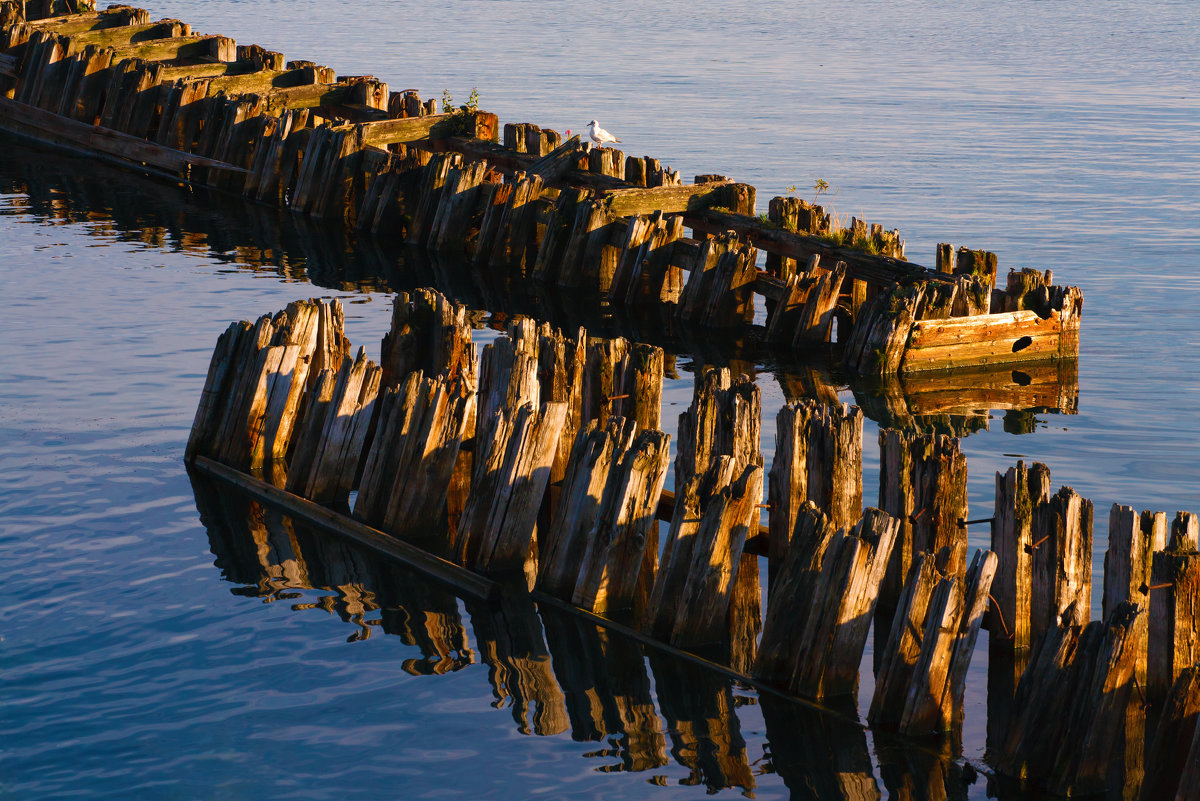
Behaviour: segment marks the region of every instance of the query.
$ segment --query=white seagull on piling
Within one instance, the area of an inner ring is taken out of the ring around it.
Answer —
[[[594,143],[602,146],[613,141],[620,144],[621,140],[599,126],[597,120],[591,120],[585,131],[586,136]]]

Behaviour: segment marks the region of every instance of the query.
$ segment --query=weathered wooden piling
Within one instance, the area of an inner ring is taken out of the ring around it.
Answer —
[[[1028,470],[1022,460],[1004,474],[996,473],[996,500],[991,528],[992,550],[998,555],[999,563],[992,591],[994,598],[988,627],[991,641],[1005,640],[1015,650],[1027,649],[1032,645],[1030,623],[1032,611],[1033,510],[1047,501],[1050,490],[1050,474],[1046,466],[1035,462]],[[1087,606],[1076,608],[1086,622]]]
[[[914,558],[892,625],[869,714],[872,724],[895,728],[908,735],[919,736],[949,731],[962,720],[962,705],[967,670],[990,596],[989,592],[998,561],[994,552],[977,552],[969,569],[962,572],[950,569],[947,550],[940,553],[944,567],[939,569],[937,556],[921,551]]]
[[[1155,554],[1167,546],[1168,522],[1165,513],[1145,511],[1139,515],[1133,508],[1114,504],[1110,512],[1109,527],[1109,543],[1104,560],[1103,610],[1106,617],[1121,603],[1130,602],[1147,611],[1151,600],[1152,570]],[[1139,618],[1132,634],[1132,648],[1137,653],[1136,678],[1141,687],[1146,687],[1149,625],[1148,614]]]
[[[1106,621],[1083,625],[1073,608],[1065,615],[1062,625],[1050,630],[1040,639],[1017,690],[1016,710],[1002,751],[993,760],[1002,772],[1058,793],[1083,794],[1102,792],[1108,784],[1109,770],[1125,764],[1125,741],[1127,710],[1135,684],[1136,665],[1139,661],[1136,632],[1138,619],[1146,613],[1136,605],[1125,601],[1116,604]]]
[[[374,436],[367,450],[354,508],[355,517],[377,528],[410,540],[440,538],[433,550],[443,550],[449,541],[444,517],[460,447],[469,426],[474,420],[475,394],[464,378],[439,375],[428,379],[420,369],[409,373],[401,388],[387,388],[379,400],[380,413]]]
[[[852,693],[857,685],[858,666],[869,630],[877,595],[897,532],[899,522],[877,509],[868,509],[854,528],[840,530],[809,501],[799,512],[787,555],[771,590],[755,674],[760,680],[815,699]]]
[[[743,670],[753,662],[761,606],[757,558],[741,554],[750,525],[756,526],[762,491],[760,441],[761,411],[758,387],[743,376],[732,382],[728,369],[704,369],[696,380],[692,404],[679,420],[679,442],[676,455],[674,507],[660,565],[651,596],[646,630],[665,640],[697,641],[696,627],[705,632],[706,645]],[[689,586],[706,580],[713,577],[723,589],[703,606],[679,607],[674,600]],[[726,615],[726,630],[718,641],[713,639],[712,619]],[[691,613],[710,622],[689,623],[686,619]],[[760,468],[758,477],[746,471],[751,467]]]
[[[921,553],[938,554],[946,548],[943,573],[962,577],[966,568],[967,532],[964,523],[968,516],[966,484],[967,464],[957,439],[942,435],[931,435],[882,428],[879,434],[880,458],[879,508],[899,520],[900,529],[881,592],[880,607],[888,615],[896,606],[902,585],[916,556]]]
[[[1175,546],[1153,553],[1149,589],[1149,615],[1146,692],[1153,701],[1162,698],[1185,669],[1200,662],[1200,554],[1196,553],[1193,539],[1173,535],[1172,542]],[[1195,515],[1180,512],[1175,528],[1177,535],[1183,520],[1188,529],[1194,530]],[[1190,550],[1184,550],[1188,544],[1193,546]]]
[[[658,562],[658,544],[656,512],[669,461],[669,436],[660,431],[650,429],[639,432],[610,475],[601,498],[596,520],[588,536],[572,598],[575,605],[597,614],[638,619],[645,613]]]
[[[770,470],[769,493],[769,569],[772,581],[785,560],[799,508],[809,500],[827,513],[835,526],[851,526],[862,515],[862,412],[858,407],[798,401],[784,405],[778,413],[775,457]]]

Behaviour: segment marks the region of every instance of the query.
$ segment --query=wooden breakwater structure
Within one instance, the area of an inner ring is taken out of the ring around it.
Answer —
[[[349,533],[473,594],[488,597],[479,576],[518,576],[537,596],[598,620],[616,620],[644,638],[716,661],[756,684],[814,700],[853,695],[869,630],[876,628],[875,690],[867,718],[876,728],[915,737],[954,732],[961,723],[966,676],[980,628],[988,629],[989,760],[1003,775],[1064,794],[1168,782],[1184,769],[1171,732],[1196,731],[1197,683],[1187,678],[1200,658],[1195,594],[1200,578],[1195,515],[1165,516],[1114,505],[1105,567],[1103,619],[1090,622],[1093,505],[1066,487],[1051,494],[1048,468],[1021,464],[997,476],[994,517],[968,522],[965,460],[954,437],[881,430],[879,507],[863,509],[861,410],[806,401],[784,405],[776,418],[776,456],[768,468],[759,449],[761,416],[758,388],[751,380],[714,369],[697,376],[692,403],[679,420],[672,493],[665,489],[671,439],[660,430],[663,357],[659,348],[516,320],[477,357],[463,308],[428,290],[398,296],[378,365],[350,347],[337,303],[297,302],[275,315],[232,325],[218,341],[188,446],[188,461],[343,533]],[[968,557],[967,526],[990,522],[993,547]],[[769,592],[762,610],[758,556],[767,559]],[[764,490],[768,523],[761,523]]]
[[[583,291],[610,305],[653,308],[700,329],[736,330],[753,326],[757,307],[767,312],[756,333],[778,348],[803,348],[837,338],[846,368],[864,374],[902,374],[969,365],[1072,360],[1077,354],[1082,298],[1077,288],[1054,286],[1049,270],[1010,271],[1005,287],[998,286],[995,254],[939,244],[934,270],[906,262],[898,233],[855,219],[842,228],[821,208],[792,197],[774,197],[763,216],[755,216],[755,187],[707,174],[686,185],[658,160],[590,146],[524,122],[500,126],[496,116],[468,106],[438,114],[434,104],[365,75],[339,79],[331,70],[254,45],[240,46],[226,37],[198,35],[178,19],[150,22],[148,12],[126,6],[41,17],[58,9],[2,0],[0,15],[0,127],[33,139],[318,217],[340,218],[349,225],[547,284]]]

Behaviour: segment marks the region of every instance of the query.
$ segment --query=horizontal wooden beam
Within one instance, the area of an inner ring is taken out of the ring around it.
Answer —
[[[192,35],[190,25],[174,19],[166,19],[155,22],[142,24],[126,25],[95,29],[69,34],[74,50],[79,50],[88,45],[119,48],[142,42],[159,40]]]
[[[730,187],[738,186],[729,180],[699,184],[678,185],[649,188],[630,188],[607,190],[602,197],[612,215],[622,217],[650,214],[658,210],[666,214],[689,212],[695,213],[716,205],[722,205],[730,192]]]
[[[287,513],[294,519],[353,541],[377,553],[396,560],[421,573],[446,584],[458,591],[477,598],[491,600],[497,597],[500,589],[497,583],[460,566],[429,553],[420,548],[390,536],[351,518],[205,457],[196,456],[192,465],[198,471],[239,489]]]
[[[180,151],[109,129],[80,122],[0,96],[0,128],[49,144],[126,166],[131,166],[177,179],[185,179],[190,167],[203,167],[220,172],[247,174],[246,170],[226,163]]]
[[[914,324],[900,366],[901,374],[928,370],[1057,359],[1061,354],[1062,327],[1059,312],[1052,312],[1050,318],[1042,318],[1032,311],[1023,311],[919,321]]]
[[[123,59],[136,58],[148,61],[169,61],[185,59],[211,59],[223,62],[233,62],[237,59],[236,42],[228,37],[213,35],[193,35],[141,42],[114,48],[114,64]]]
[[[333,83],[320,83],[273,90],[263,95],[266,102],[265,113],[278,115],[289,109],[316,108],[358,104],[365,99],[373,99],[364,95],[378,94],[367,89],[362,78],[352,78]],[[387,95],[386,84],[374,84],[382,88],[382,103],[386,106]],[[374,107],[378,108],[378,101]]]
[[[443,114],[382,120],[343,126],[343,129],[356,131],[360,145],[384,148],[391,144],[411,144],[432,139],[442,139],[465,135],[480,139],[495,139],[497,128],[497,116],[486,112],[474,112],[467,115],[457,114]]]
[[[697,231],[705,233],[717,233],[732,230],[760,249],[805,263],[813,255],[819,255],[823,264],[827,264],[831,267],[838,261],[845,261],[848,267],[847,278],[867,281],[877,285],[923,280],[954,281],[953,277],[938,273],[917,264],[834,244],[820,237],[788,231],[750,216],[707,209],[699,212],[685,214],[685,224]]]
[[[36,30],[40,30],[61,35],[70,35],[81,32],[128,25],[138,21],[148,21],[150,12],[129,6],[114,6],[107,9],[27,21],[25,24]]]
[[[331,82],[336,78],[330,68],[305,68],[290,70],[263,70],[233,73],[227,71],[223,74],[207,76],[193,76],[209,80],[209,96],[223,91],[228,95],[268,94],[276,90],[308,86]],[[210,65],[214,67],[223,65]]]

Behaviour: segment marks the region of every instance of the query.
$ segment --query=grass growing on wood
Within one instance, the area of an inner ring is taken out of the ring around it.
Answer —
[[[442,113],[451,115],[449,122],[449,128],[453,135],[462,136],[470,136],[474,135],[473,115],[479,111],[480,101],[480,96],[477,88],[473,88],[466,103],[456,108],[453,103],[453,99],[448,89],[444,89],[441,103]]]

